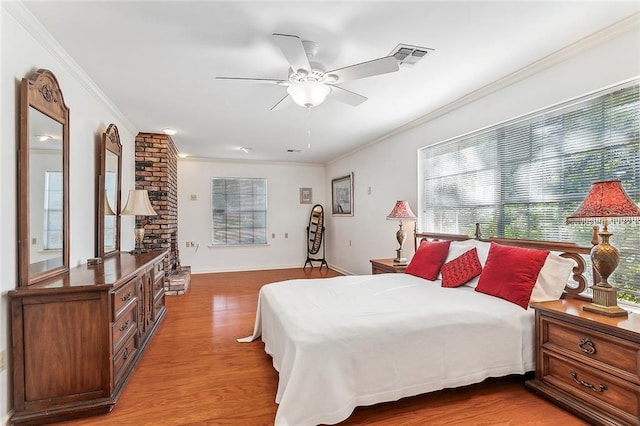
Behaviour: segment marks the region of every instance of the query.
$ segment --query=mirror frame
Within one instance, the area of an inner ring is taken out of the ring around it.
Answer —
[[[120,250],[120,235],[121,187],[122,165],[122,146],[120,140],[118,128],[115,124],[110,124],[102,136],[102,142],[100,150],[100,163],[97,177],[98,187],[96,199],[97,201],[97,219],[96,256],[101,258],[117,254]],[[106,174],[107,152],[113,153],[117,158],[116,199],[115,206],[111,206],[116,214],[115,227],[115,249],[105,252],[104,241],[105,219],[105,198],[106,182],[105,178]]]
[[[20,136],[18,144],[18,247],[18,286],[27,286],[64,273],[69,270],[69,110],[64,101],[61,89],[55,76],[50,70],[40,69],[30,77],[22,79],[21,90],[20,129]],[[63,234],[62,265],[48,269],[45,263],[32,267],[30,261],[29,187],[30,145],[30,119],[29,114],[31,107],[62,125],[63,202]]]

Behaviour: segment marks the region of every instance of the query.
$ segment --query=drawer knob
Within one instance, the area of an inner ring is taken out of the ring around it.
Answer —
[[[128,329],[130,321],[128,318],[124,323],[120,325],[119,330],[119,331],[123,331]]]
[[[124,302],[132,298],[132,294],[130,290],[126,295],[122,295],[120,300]]]
[[[590,383],[578,379],[577,374],[577,372],[571,370],[570,374],[575,382],[579,384],[596,392],[602,392],[608,389],[608,388],[605,384],[601,384],[597,387]]]
[[[588,338],[584,338],[582,339],[581,339],[578,345],[580,350],[585,353],[591,355],[595,354],[596,353],[596,349],[592,341]]]
[[[123,359],[126,360],[127,360],[129,355],[128,348],[125,348],[124,352],[123,353]]]

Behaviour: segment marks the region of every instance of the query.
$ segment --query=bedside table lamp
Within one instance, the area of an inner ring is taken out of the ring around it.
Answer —
[[[585,199],[572,216],[566,219],[567,224],[576,223],[588,224],[599,223],[604,227],[599,233],[600,243],[592,248],[591,253],[592,263],[602,280],[591,287],[593,291],[593,303],[583,306],[584,310],[598,313],[612,317],[629,315],[626,311],[617,306],[617,289],[611,286],[608,279],[619,263],[619,251],[609,243],[609,239],[613,234],[607,230],[609,224],[640,222],[640,208],[631,200],[622,187],[619,180],[594,182],[589,192]]]
[[[130,190],[129,193],[127,202],[121,214],[124,215],[147,216],[153,216],[157,215],[150,202],[147,190]],[[141,253],[143,248],[143,242],[145,230],[144,229],[145,223],[141,221],[135,229],[135,250],[132,252],[137,254]]]
[[[399,248],[396,250],[397,256],[394,260],[395,263],[400,264],[406,264],[409,260],[403,256],[403,245],[406,239],[406,233],[403,229],[403,220],[409,220],[416,221],[416,216],[412,211],[407,201],[397,201],[393,209],[387,217],[387,220],[399,220],[399,229],[396,233],[396,238],[399,244]]]

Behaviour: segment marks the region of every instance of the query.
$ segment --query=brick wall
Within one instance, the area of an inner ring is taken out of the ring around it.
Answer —
[[[170,272],[174,269],[179,257],[177,240],[178,220],[177,211],[178,207],[177,192],[177,150],[173,141],[169,135],[153,133],[139,133],[135,139],[135,173],[136,189],[147,189],[151,203],[158,216],[146,217],[136,217],[136,225],[146,222],[144,242],[145,249],[169,249],[169,255],[165,265],[165,271]]]

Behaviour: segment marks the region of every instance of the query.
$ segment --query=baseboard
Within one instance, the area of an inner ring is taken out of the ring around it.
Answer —
[[[7,426],[10,424],[9,422],[13,414],[14,410],[12,408],[4,417],[0,423],[1,424],[5,426]]]
[[[346,270],[335,265],[331,264],[329,264],[329,268],[344,275],[357,275],[352,272]]]
[[[270,270],[287,269],[298,269],[302,268],[302,265],[285,265],[265,267],[253,267],[231,268],[220,269],[204,270],[191,270],[192,275],[215,273],[239,272],[254,271]],[[351,272],[343,269],[329,263],[329,268],[344,275],[356,275]],[[314,268],[318,268],[315,265]]]

